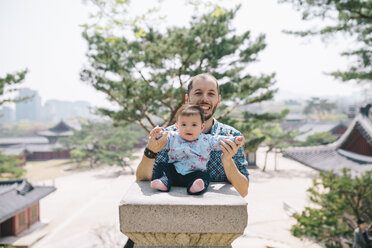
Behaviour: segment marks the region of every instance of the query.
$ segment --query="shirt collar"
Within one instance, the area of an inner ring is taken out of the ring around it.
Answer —
[[[219,123],[214,117],[213,120],[213,124],[211,128],[208,133],[205,134],[210,134],[215,135],[217,131],[218,125],[219,127]]]

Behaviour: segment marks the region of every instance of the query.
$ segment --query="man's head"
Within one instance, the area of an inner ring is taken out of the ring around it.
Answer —
[[[367,226],[367,221],[366,223],[365,219],[361,218],[360,217],[357,221],[358,226],[362,229],[363,229],[364,231]]]
[[[220,102],[221,98],[219,90],[219,86],[217,81],[215,77],[209,74],[199,74],[192,78],[189,83],[188,88],[188,92],[185,97],[186,101],[191,104],[195,104],[199,106],[203,109],[203,113],[206,121],[210,119],[213,115],[215,113],[216,109]]]
[[[197,105],[185,104],[181,106],[181,108],[177,111],[176,116],[176,121],[175,125],[177,129],[178,129],[182,138],[188,141],[192,141],[197,139],[202,131],[204,127],[204,118],[203,109]]]

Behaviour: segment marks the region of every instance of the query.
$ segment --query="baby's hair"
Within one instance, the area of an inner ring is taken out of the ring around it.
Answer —
[[[202,123],[206,122],[205,121],[204,114],[203,115],[203,110],[200,106],[191,104],[185,104],[181,106],[177,112],[175,117],[177,122],[179,116],[185,116],[200,115]]]

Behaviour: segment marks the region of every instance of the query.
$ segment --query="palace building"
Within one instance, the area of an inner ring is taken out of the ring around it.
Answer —
[[[360,108],[360,112],[355,117],[347,129],[339,139],[333,143],[325,145],[310,147],[295,147],[287,149],[284,156],[295,160],[303,164],[320,171],[333,171],[337,173],[341,172],[343,168],[350,168],[352,175],[358,175],[366,171],[372,170],[372,115],[370,111],[372,105],[370,104]]]
[[[39,221],[40,221],[40,208],[39,201],[43,198],[56,190],[55,186],[34,186],[25,179],[17,180],[0,181],[0,238],[8,236],[16,236],[27,229],[32,225]]]

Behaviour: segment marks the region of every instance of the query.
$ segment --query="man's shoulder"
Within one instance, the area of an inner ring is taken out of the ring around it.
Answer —
[[[213,134],[224,135],[230,134],[234,136],[242,136],[241,132],[236,129],[233,127],[229,125],[216,121],[216,126]]]

